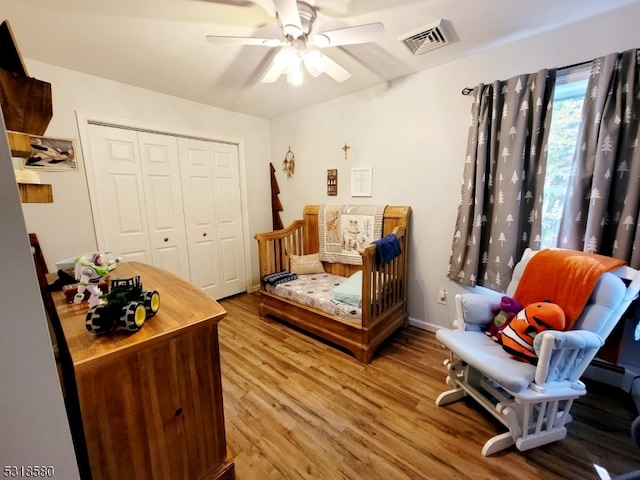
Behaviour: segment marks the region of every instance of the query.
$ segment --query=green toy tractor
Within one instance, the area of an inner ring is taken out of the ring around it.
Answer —
[[[101,297],[107,302],[90,308],[86,317],[86,327],[89,332],[96,334],[108,333],[116,324],[126,330],[132,332],[138,331],[142,327],[146,320],[156,314],[160,305],[160,299],[158,291],[143,291],[139,276],[112,280],[109,293]]]

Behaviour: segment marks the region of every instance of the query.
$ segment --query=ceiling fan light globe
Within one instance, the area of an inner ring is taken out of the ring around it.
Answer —
[[[322,53],[316,50],[306,51],[303,58],[303,60],[306,68],[312,76],[317,77],[323,73],[324,69],[324,61]]]
[[[295,65],[291,65],[287,73],[287,82],[292,85],[297,86],[303,84],[303,74],[302,65],[303,64],[299,63]]]
[[[296,55],[294,51],[290,48],[283,48],[275,56],[273,61],[274,65],[282,71],[286,71],[295,61]]]

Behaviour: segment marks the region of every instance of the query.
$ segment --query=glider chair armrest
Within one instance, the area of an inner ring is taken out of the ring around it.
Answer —
[[[538,334],[534,341],[534,348],[538,356],[538,362],[534,382],[531,386],[534,390],[542,392],[555,387],[563,388],[568,387],[580,390],[585,389],[584,385],[579,379],[604,342],[601,336],[587,330],[555,331],[549,330]]]
[[[457,330],[484,331],[493,319],[494,315],[492,309],[500,304],[503,294],[489,290],[484,293],[473,293],[457,294],[455,297],[457,326]]]

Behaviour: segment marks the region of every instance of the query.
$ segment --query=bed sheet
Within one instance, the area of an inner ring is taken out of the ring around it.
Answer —
[[[326,273],[312,274],[298,275],[297,279],[274,286],[266,285],[266,290],[276,295],[290,300],[322,311],[338,317],[351,323],[361,325],[361,321],[362,309],[357,307],[342,303],[337,303],[331,299],[331,293],[334,288],[347,280],[347,278]]]

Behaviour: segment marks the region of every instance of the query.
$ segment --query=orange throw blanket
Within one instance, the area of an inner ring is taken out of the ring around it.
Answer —
[[[623,260],[585,252],[570,250],[559,250],[545,249],[534,255],[530,260],[515,291],[514,298],[518,300],[523,307],[538,302],[549,301],[560,306],[564,312],[566,319],[565,330],[570,330],[584,308],[598,280],[603,273],[616,269],[626,264]]]

